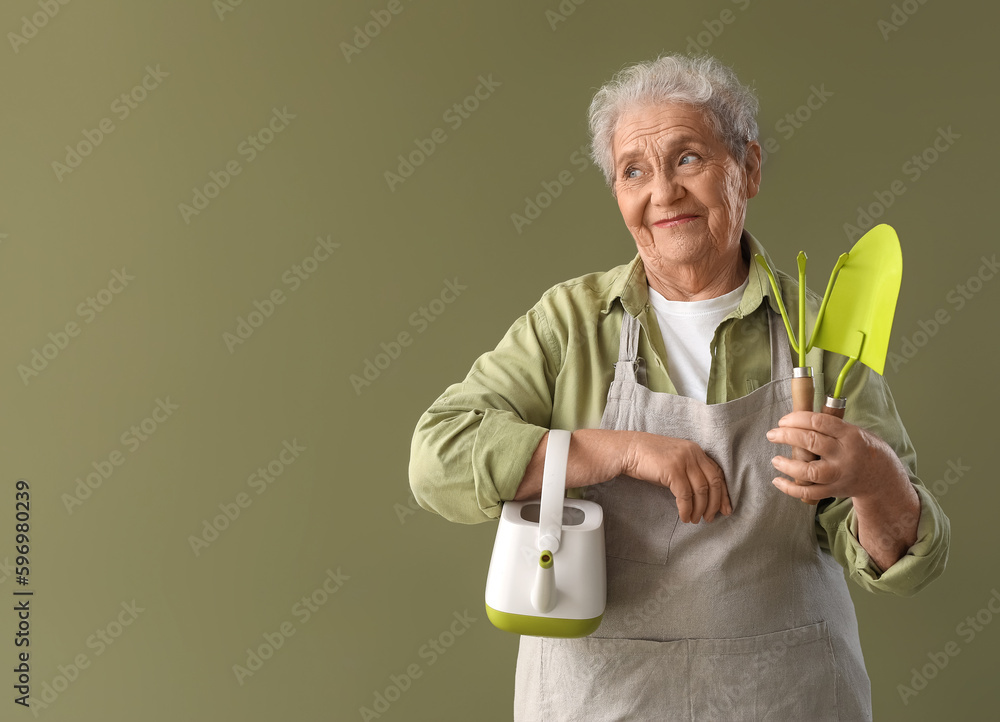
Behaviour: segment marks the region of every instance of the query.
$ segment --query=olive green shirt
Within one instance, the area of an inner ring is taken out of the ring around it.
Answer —
[[[457,523],[476,523],[500,516],[502,502],[513,499],[532,454],[548,429],[599,428],[617,359],[624,311],[640,320],[639,354],[645,361],[646,385],[655,392],[677,393],[667,373],[667,353],[649,297],[642,259],[637,255],[631,262],[606,272],[589,274],[554,286],[511,327],[496,349],[479,357],[463,382],[450,386],[419,419],[412,441],[409,471],[411,488],[419,505]],[[868,590],[910,596],[942,573],[948,557],[950,522],[937,502],[916,475],[916,455],[883,377],[858,363],[849,373],[843,394],[848,400],[845,420],[871,431],[890,445],[905,465],[921,503],[917,542],[889,570],[879,570],[857,539],[857,523],[851,498],[822,501],[817,508],[816,529],[819,545],[833,555],[855,581]],[[742,241],[744,258],[749,262],[749,281],[739,307],[720,324],[713,339],[707,403],[723,403],[743,396],[770,381],[770,349],[766,303],[778,311],[767,276],[751,257],[759,252],[776,268],[757,240],[744,230]],[[814,347],[806,361],[814,369],[817,409],[832,386],[846,358]],[[776,270],[776,277],[793,330],[797,332],[798,282]],[[812,329],[820,298],[807,292],[807,329]],[[568,496],[582,497],[583,489],[568,489]]]

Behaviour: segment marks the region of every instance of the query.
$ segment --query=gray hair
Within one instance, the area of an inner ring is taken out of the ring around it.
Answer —
[[[620,119],[626,112],[640,108],[667,103],[679,103],[692,106],[702,111],[708,124],[738,162],[743,163],[746,157],[747,142],[758,138],[757,114],[759,106],[754,90],[740,83],[733,70],[713,57],[706,55],[691,57],[680,54],[673,54],[628,66],[621,70],[595,94],[588,111],[591,140],[591,154],[614,194],[613,139]]]

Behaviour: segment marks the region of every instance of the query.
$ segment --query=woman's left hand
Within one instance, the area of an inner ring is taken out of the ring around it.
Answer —
[[[773,457],[772,463],[777,470],[801,481],[809,481],[812,485],[802,485],[780,477],[773,479],[774,485],[785,494],[801,499],[818,501],[828,497],[851,498],[857,522],[857,539],[880,571],[888,570],[916,541],[922,504],[903,464],[890,446],[870,432],[833,416],[807,411],[797,411],[781,417],[778,428],[767,432],[767,438],[773,442],[807,449],[821,458],[811,461],[799,461],[780,456]]]
[[[779,419],[779,427],[768,432],[766,437],[773,443],[808,449],[820,458],[812,461],[798,461],[782,456],[775,456],[772,463],[778,471],[800,481],[810,481],[813,485],[800,485],[790,480],[779,477],[774,479],[774,485],[787,495],[806,500],[818,500],[829,497],[852,497],[858,500],[874,501],[887,494],[898,494],[900,481],[909,482],[906,470],[892,449],[874,434],[834,416],[808,411],[796,411]]]

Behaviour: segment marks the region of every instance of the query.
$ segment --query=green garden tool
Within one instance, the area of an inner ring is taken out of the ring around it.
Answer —
[[[799,273],[799,293],[798,337],[794,335],[773,274],[764,258],[758,254],[755,258],[767,274],[792,346],[798,355],[798,365],[793,371],[792,385],[793,411],[804,410],[812,411],[814,390],[812,368],[805,365],[806,355],[814,346],[847,356],[848,360],[838,376],[833,396],[827,395],[823,413],[843,418],[847,402],[841,395],[847,374],[858,360],[879,373],[883,373],[889,337],[901,280],[902,259],[898,238],[894,230],[886,224],[880,224],[864,235],[848,253],[841,254],[831,274],[809,342],[805,343],[805,277],[806,255],[801,251],[797,258]],[[818,458],[806,449],[793,448],[793,459],[810,461]],[[811,483],[796,480],[801,486]]]
[[[828,395],[822,412],[843,418],[847,400],[841,396],[846,376],[856,362],[860,361],[879,374],[883,374],[890,333],[901,282],[902,270],[901,250],[897,234],[889,225],[879,224],[864,235],[847,254],[841,256],[821,306],[808,348],[817,347],[846,356],[848,360],[838,376],[833,395]]]
[[[798,299],[799,303],[798,322],[798,335],[794,334],[772,271],[763,257],[759,253],[754,258],[767,274],[791,344],[798,357],[798,363],[794,369],[791,383],[793,411],[814,411],[814,385],[812,368],[806,365],[806,355],[810,347],[806,346],[805,319],[806,271],[807,255],[800,251],[797,257],[798,275]],[[810,461],[816,459],[816,455],[803,448],[793,447],[792,458],[796,460]],[[806,485],[811,483],[796,480],[797,484]],[[819,502],[811,500],[803,500],[812,505]]]

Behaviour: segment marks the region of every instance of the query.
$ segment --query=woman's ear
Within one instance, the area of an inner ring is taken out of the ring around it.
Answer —
[[[752,140],[747,142],[746,157],[744,166],[747,182],[747,199],[755,197],[759,191],[761,179],[761,167],[762,163],[761,146],[757,140]]]

